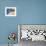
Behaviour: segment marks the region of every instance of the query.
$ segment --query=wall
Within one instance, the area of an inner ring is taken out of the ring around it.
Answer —
[[[7,37],[10,31],[11,32],[16,32],[17,34],[17,24],[46,24],[46,0],[0,0],[0,44],[4,44],[8,43],[8,41]],[[5,7],[7,6],[12,6],[17,8],[17,16],[15,17],[6,17],[5,14]],[[17,39],[16,42],[17,44]]]

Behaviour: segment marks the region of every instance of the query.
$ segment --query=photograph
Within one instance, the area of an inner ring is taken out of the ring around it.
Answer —
[[[5,7],[5,16],[16,16],[16,7]]]

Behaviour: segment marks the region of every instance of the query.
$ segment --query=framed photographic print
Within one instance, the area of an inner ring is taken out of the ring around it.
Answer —
[[[5,7],[5,16],[16,16],[16,7]]]

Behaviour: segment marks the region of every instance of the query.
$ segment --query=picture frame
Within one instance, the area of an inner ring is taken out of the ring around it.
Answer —
[[[5,7],[5,16],[16,16],[16,7]]]

